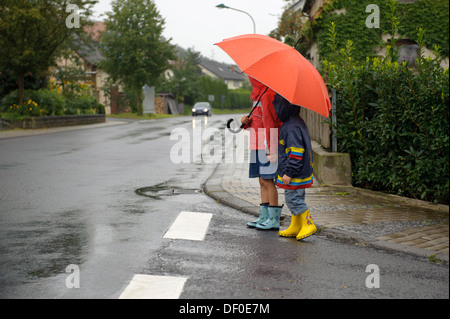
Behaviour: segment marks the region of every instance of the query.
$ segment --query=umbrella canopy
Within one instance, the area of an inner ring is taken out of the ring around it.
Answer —
[[[324,82],[321,76],[314,66],[295,49],[277,40],[267,36],[255,34],[250,34],[229,38],[216,44],[228,54],[236,63],[244,73],[266,85],[275,91],[293,104],[301,106],[309,109],[328,118],[331,108],[328,91]]]

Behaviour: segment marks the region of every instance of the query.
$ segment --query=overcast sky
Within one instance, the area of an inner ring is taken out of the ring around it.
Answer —
[[[172,38],[171,44],[177,44],[185,49],[192,48],[204,56],[221,62],[234,63],[221,49],[213,44],[227,38],[243,34],[253,33],[253,24],[251,18],[243,13],[227,9],[219,9],[215,6],[222,3],[230,7],[248,12],[255,21],[257,33],[266,35],[272,30],[276,28],[286,2],[282,0],[153,0],[165,22],[165,30],[163,34],[166,38]],[[101,15],[111,10],[111,0],[100,0],[94,8],[95,13],[94,20],[102,20]]]

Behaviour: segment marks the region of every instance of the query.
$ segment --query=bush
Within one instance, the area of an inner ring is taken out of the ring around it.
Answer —
[[[211,104],[215,107],[223,107],[228,108],[229,106],[228,89],[226,84],[222,81],[218,79],[213,79],[209,77],[205,76],[199,79],[199,85],[201,93],[200,100],[203,101],[209,101],[209,96],[214,94],[214,100]]]
[[[36,101],[43,111],[40,115],[63,115],[64,113],[65,102],[65,97],[52,90],[47,90],[41,89],[35,92],[35,99]]]
[[[234,109],[247,108],[251,108],[250,91],[245,89],[229,90],[226,84],[222,81],[218,79],[213,79],[205,76],[200,78],[199,83],[200,91],[202,92],[200,100],[204,101],[208,101],[209,95],[214,95],[213,107],[220,108],[229,108]]]
[[[229,96],[230,102],[230,106],[232,109],[249,108],[251,107],[251,100],[250,98],[251,92],[247,90],[241,89],[236,90],[230,91]]]
[[[104,107],[100,104],[97,101],[94,96],[83,95],[79,96],[75,94],[72,98],[67,100],[65,114],[69,115],[76,114],[93,114],[97,113],[104,114]]]
[[[322,71],[330,87],[337,90],[337,134],[339,151],[351,153],[354,185],[430,201],[445,203],[449,203],[449,106],[449,72],[440,67],[439,49],[435,51],[437,58],[420,58],[417,62],[417,69],[410,68],[408,64],[393,62],[388,47],[388,57],[368,59],[363,63],[355,63],[351,56],[352,46],[350,41],[346,50],[341,50],[335,62],[324,61]]]
[[[60,94],[53,90],[39,89],[41,90],[26,90],[24,95],[25,97],[23,105],[17,105],[18,95],[18,91],[16,90],[9,93],[0,101],[0,112],[9,113],[10,116],[17,119],[21,119],[30,116],[72,115],[83,114],[104,114],[105,112],[104,106],[97,101],[94,96],[84,95],[71,95],[70,98]]]
[[[8,93],[0,102],[0,111],[4,112],[9,114],[11,118],[20,119],[30,116],[39,116],[44,115],[45,112],[39,104],[38,96],[37,91],[31,90],[25,90],[24,95],[24,101],[21,105],[17,103],[18,99],[18,91],[16,90]]]

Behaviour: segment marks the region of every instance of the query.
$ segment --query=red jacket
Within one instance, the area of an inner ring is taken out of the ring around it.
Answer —
[[[250,150],[261,150],[265,149],[267,154],[276,154],[276,148],[278,144],[278,137],[281,125],[284,124],[278,119],[273,106],[273,102],[276,94],[277,93],[260,82],[250,77],[249,78],[253,88],[251,96],[255,108],[252,114],[250,123],[243,128],[248,129],[252,129],[250,137]],[[275,128],[279,131],[277,135],[271,134],[271,128]],[[261,101],[256,107],[256,104],[259,100]]]

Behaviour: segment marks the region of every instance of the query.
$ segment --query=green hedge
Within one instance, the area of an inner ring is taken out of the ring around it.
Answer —
[[[223,81],[216,79],[212,79],[205,76],[200,78],[199,82],[201,94],[200,100],[204,101],[208,101],[209,95],[214,95],[214,102],[212,102],[213,107],[219,108],[234,109],[238,109],[247,108],[251,109],[250,91],[245,89],[229,90],[227,86]]]
[[[252,105],[250,97],[251,93],[250,91],[242,89],[237,89],[239,90],[233,90],[229,92],[230,108],[233,109],[238,109],[247,108],[251,109]]]
[[[357,186],[440,203],[449,203],[449,71],[440,67],[440,58],[422,58],[417,61],[417,69],[412,69],[405,63],[400,65],[392,60],[389,53],[387,58],[368,58],[362,63],[354,62],[351,57],[351,41],[347,46],[347,50],[341,50],[333,62],[324,60],[322,72],[330,88],[337,89],[337,134],[339,151],[351,153],[353,176],[353,183]]]

